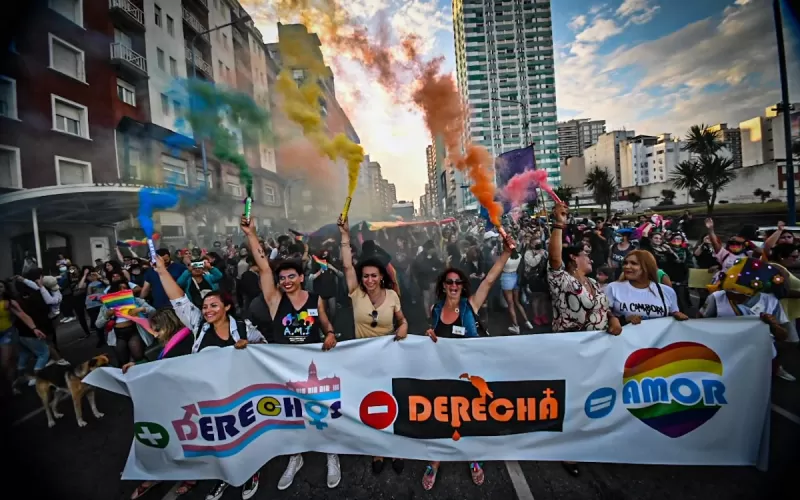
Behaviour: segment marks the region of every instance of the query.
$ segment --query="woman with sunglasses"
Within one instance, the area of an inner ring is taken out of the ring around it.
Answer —
[[[337,223],[341,234],[341,256],[349,295],[352,301],[356,339],[370,338],[394,334],[396,340],[406,339],[408,331],[408,324],[403,314],[399,297],[393,289],[394,284],[384,265],[379,259],[372,257],[358,261],[357,269],[353,264],[353,260],[348,221],[340,217]],[[384,469],[384,457],[373,457],[372,467],[373,473],[378,474]],[[392,467],[397,474],[401,473],[404,467],[403,459],[392,459]]]
[[[507,235],[503,243],[504,250],[472,295],[470,281],[462,270],[452,267],[445,270],[439,277],[435,288],[438,295],[438,302],[433,305],[431,312],[432,327],[425,333],[434,343],[440,338],[451,338],[456,339],[483,336],[487,335],[485,329],[478,320],[480,309],[486,300],[493,285],[500,276],[515,247],[511,236]],[[435,483],[440,463],[436,461],[431,463],[426,467],[422,480],[424,490],[431,490]],[[481,462],[470,462],[470,469],[473,482],[479,486],[483,484],[485,478]]]

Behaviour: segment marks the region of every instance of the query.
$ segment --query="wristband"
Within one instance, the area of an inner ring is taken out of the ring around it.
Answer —
[[[553,223],[551,226],[552,229],[556,229],[563,230],[565,229],[565,225],[561,223]]]

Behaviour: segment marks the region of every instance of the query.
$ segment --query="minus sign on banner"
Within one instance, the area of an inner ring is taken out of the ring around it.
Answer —
[[[389,409],[387,405],[383,405],[381,406],[372,406],[367,409],[367,413],[369,414],[373,414],[388,413]]]

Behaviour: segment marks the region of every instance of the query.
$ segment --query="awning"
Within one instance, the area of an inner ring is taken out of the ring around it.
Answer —
[[[30,223],[32,209],[37,209],[38,220],[43,223],[84,224],[100,225],[113,224],[123,220],[138,211],[138,196],[141,186],[120,184],[118,185],[82,184],[78,185],[52,186],[32,189],[24,189],[0,195],[0,222],[23,222]]]

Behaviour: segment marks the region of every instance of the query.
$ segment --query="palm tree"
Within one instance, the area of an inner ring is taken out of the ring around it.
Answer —
[[[704,124],[691,126],[685,140],[688,144],[681,149],[702,157],[706,157],[716,155],[725,145],[721,138],[720,131],[710,132]]]
[[[687,206],[689,203],[689,192],[700,189],[702,184],[702,180],[700,174],[700,169],[696,161],[688,160],[678,164],[670,176],[669,180],[676,189],[687,191]]]
[[[585,187],[592,191],[595,202],[606,207],[606,220],[609,220],[611,216],[611,203],[616,193],[616,184],[613,176],[611,176],[608,170],[598,167],[594,167],[587,175],[584,183]]]
[[[626,195],[626,200],[632,204],[632,211],[636,212],[635,211],[637,207],[641,202],[642,200],[641,196],[636,193],[630,193]]]
[[[570,205],[571,201],[574,196],[575,190],[572,186],[566,185],[561,185],[555,188],[554,187],[554,192],[565,204]]]
[[[713,213],[713,209],[716,202],[717,194],[721,191],[736,178],[737,173],[733,168],[733,160],[730,158],[722,158],[714,155],[709,157],[702,157],[699,161],[701,168],[701,174],[706,184],[707,190],[710,194],[710,198],[707,202],[707,212],[710,217]]]

